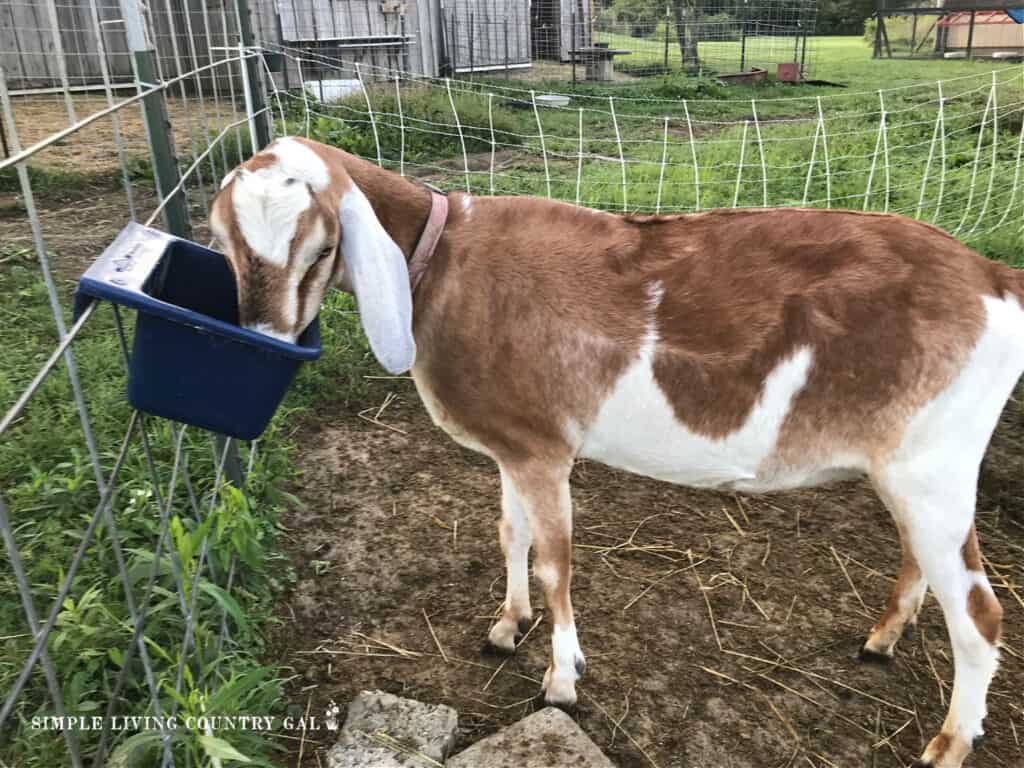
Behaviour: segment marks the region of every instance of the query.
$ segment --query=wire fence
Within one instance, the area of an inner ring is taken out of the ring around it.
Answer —
[[[808,0],[762,0],[742,3],[731,0],[705,0],[695,3],[636,0],[603,5],[560,0],[527,3],[523,0],[387,0],[377,3],[366,0],[251,0],[251,20],[260,41],[305,50],[314,61],[317,56],[431,76],[503,71],[536,80],[628,81],[641,77],[678,71],[728,75],[760,68],[774,75],[779,65],[793,65],[784,76],[795,80],[811,75],[816,45],[814,34],[816,5]],[[134,81],[130,50],[118,0],[0,0],[0,65],[6,68],[11,92],[46,89],[76,93],[103,90],[105,77],[114,89],[130,88]],[[155,0],[144,5],[145,18],[156,53],[157,76],[168,78],[199,69],[217,58],[239,21],[235,5],[219,0]],[[291,63],[271,56],[265,63],[284,88],[292,87],[300,75]],[[211,68],[197,75],[211,91],[210,79],[220,71]],[[314,68],[305,74],[309,80],[332,79]],[[196,83],[182,80],[177,87],[196,93]]]
[[[222,32],[161,63],[156,53],[161,30],[134,2],[94,3],[88,17],[62,29],[62,42],[91,35],[99,47],[100,87],[86,87],[74,65],[58,75],[63,87],[30,91],[13,87],[0,69],[0,93],[7,157],[0,164],[0,182],[26,214],[0,223],[0,288],[15,301],[3,313],[25,331],[5,338],[6,363],[0,381],[4,412],[0,425],[0,532],[4,553],[0,587],[15,599],[0,607],[0,765],[211,765],[237,748],[257,755],[263,748],[246,732],[227,741],[201,720],[206,713],[258,702],[268,682],[248,660],[256,642],[239,602],[253,583],[258,504],[268,451],[134,412],[125,401],[118,369],[129,365],[134,319],[116,309],[88,302],[77,317],[69,312],[76,278],[130,220],[199,240],[208,239],[206,212],[223,176],[257,146],[265,109],[257,105],[264,60],[248,47],[235,4],[221,5]],[[117,12],[122,52],[108,47],[112,11]],[[252,95],[242,91],[256,73]],[[146,715],[145,725],[124,719]],[[127,64],[131,86],[122,89]],[[142,36],[132,42],[131,23]],[[40,359],[47,342],[54,350]]]
[[[490,73],[540,81],[559,80],[577,82],[633,82],[637,79],[683,72],[706,76],[726,76],[760,69],[776,77],[779,65],[794,65],[793,71],[782,76],[795,82],[812,76],[817,40],[804,28],[738,21],[688,22],[682,25],[672,16],[650,25],[600,20],[579,23],[573,13],[557,34],[551,29],[527,31],[511,17],[493,21],[480,20],[474,10],[452,11],[447,20],[451,71],[458,75]]]

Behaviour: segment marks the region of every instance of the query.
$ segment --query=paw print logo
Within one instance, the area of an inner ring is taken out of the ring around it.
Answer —
[[[332,699],[327,707],[326,714],[325,723],[328,730],[333,732],[338,730],[338,717],[340,713],[340,708]]]

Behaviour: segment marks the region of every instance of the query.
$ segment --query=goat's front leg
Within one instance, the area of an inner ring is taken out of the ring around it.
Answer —
[[[543,685],[546,703],[566,708],[572,708],[576,702],[575,682],[585,672],[585,660],[578,642],[570,594],[572,542],[572,515],[569,477],[572,466],[571,458],[556,466],[546,462],[531,462],[503,469],[508,475],[511,486],[526,513],[535,551],[534,571],[543,586],[547,608],[552,625],[552,659],[544,678]]]
[[[502,494],[502,516],[499,526],[499,536],[506,563],[506,594],[501,618],[490,630],[487,649],[505,653],[513,653],[520,639],[529,628],[532,616],[529,591],[528,557],[531,544],[531,530],[524,503],[513,482],[509,472],[499,466],[501,472]]]

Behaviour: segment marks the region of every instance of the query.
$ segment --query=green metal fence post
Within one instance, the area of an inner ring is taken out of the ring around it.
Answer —
[[[257,145],[252,148],[253,154],[271,143],[263,90],[261,84],[261,71],[257,57],[247,56],[244,61],[247,96],[247,107],[249,111],[250,121]],[[252,29],[248,0],[236,0],[236,12],[241,45],[247,50],[256,45]]]
[[[670,5],[666,4],[664,22],[665,26],[664,37],[663,63],[664,73],[667,74],[669,70],[669,43],[671,11]]]
[[[187,204],[183,188],[176,191],[180,178],[172,140],[163,90],[157,90],[142,98],[143,112],[156,183],[162,197],[169,198],[163,212],[164,224],[169,232],[182,238],[192,238]],[[119,0],[135,71],[137,88],[140,92],[152,90],[158,83],[155,46],[148,37],[140,0]]]

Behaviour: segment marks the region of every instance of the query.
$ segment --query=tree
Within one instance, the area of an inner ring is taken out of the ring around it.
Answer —
[[[683,66],[697,67],[699,63],[698,50],[699,31],[701,11],[699,0],[672,0],[676,26],[676,32]]]
[[[664,0],[616,0],[611,6],[611,14],[615,22],[628,25],[632,37],[643,37],[651,34],[664,11]]]
[[[874,12],[876,7],[876,0],[821,0],[818,10],[816,29],[816,34],[833,35],[841,34],[846,35],[863,33],[864,23]]]

